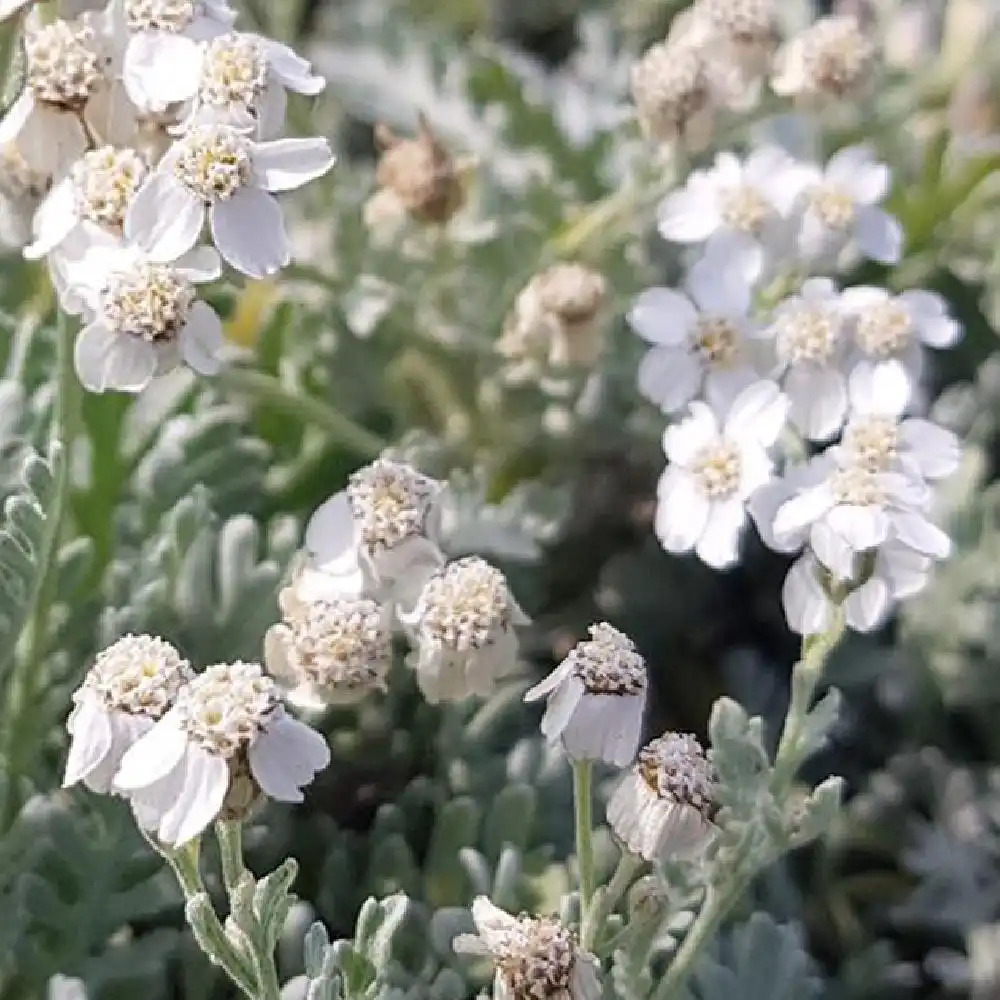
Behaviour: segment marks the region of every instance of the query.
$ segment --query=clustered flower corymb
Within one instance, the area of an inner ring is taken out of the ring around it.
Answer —
[[[88,390],[136,392],[183,363],[201,375],[217,373],[224,347],[220,320],[195,296],[192,284],[221,276],[220,260],[201,242],[205,221],[223,262],[254,280],[272,275],[290,262],[290,247],[276,193],[293,190],[329,171],[335,159],[324,138],[282,138],[287,90],[315,96],[325,85],[306,62],[281,43],[235,29],[236,13],[225,0],[109,0],[99,9],[46,23],[33,11],[25,15],[25,89],[0,123],[0,141],[7,161],[24,165],[14,180],[46,195],[42,200],[20,196],[13,183],[0,186],[12,211],[29,214],[26,238],[25,257],[46,260],[63,310],[84,318],[75,353],[77,371]],[[30,170],[31,186],[19,182]]]

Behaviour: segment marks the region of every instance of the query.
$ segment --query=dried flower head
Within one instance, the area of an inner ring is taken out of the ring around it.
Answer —
[[[785,44],[775,57],[776,70],[771,82],[776,93],[803,98],[843,99],[867,89],[877,64],[878,51],[869,33],[864,31],[855,16],[843,15],[821,18]]]
[[[300,707],[317,710],[329,705],[354,703],[373,691],[384,691],[392,656],[392,636],[385,610],[373,600],[359,598],[337,600],[293,601],[285,608],[284,621],[270,629],[265,640],[265,653],[268,667],[274,675],[289,686],[289,702]]]
[[[645,662],[632,641],[623,633],[606,623],[590,626],[591,638],[577,644],[552,674],[525,694],[525,701],[533,701],[547,696],[548,704],[541,725],[542,732],[552,742],[560,741],[571,759],[601,760],[617,766],[625,766],[633,760],[640,741],[647,683]]]
[[[716,109],[708,61],[700,46],[668,41],[652,45],[631,69],[631,90],[640,126],[647,137],[666,143],[684,140],[699,148],[704,146],[711,132]]]
[[[639,753],[637,762],[614,792],[608,806],[608,821],[614,831],[631,851],[650,861],[668,855],[689,855],[696,852],[707,843],[713,832],[712,818],[714,813],[714,769],[698,740],[691,735],[668,733],[646,745]]]
[[[384,123],[376,126],[375,139],[382,152],[375,179],[381,189],[391,191],[407,214],[419,222],[443,224],[449,221],[464,204],[466,194],[462,165],[451,154],[433,130],[425,116],[421,114],[418,121],[418,132],[415,138],[407,139],[397,136]]]
[[[453,940],[455,953],[490,956],[496,967],[496,995],[504,1000],[595,1000],[601,993],[596,961],[589,953],[581,950],[573,934],[558,919],[547,917],[513,916],[500,909],[482,895],[473,902],[472,911],[478,934],[461,934]]]
[[[237,662],[211,666],[180,691],[173,708],[124,755],[113,786],[131,798],[139,822],[166,844],[179,845],[195,838],[220,815],[244,815],[263,794],[280,801],[301,802],[303,788],[329,761],[329,749],[320,735],[285,713],[275,682],[264,674],[259,664]]]
[[[91,790],[109,792],[113,775],[125,753],[131,745],[171,708],[182,689],[193,677],[190,666],[170,644],[148,635],[127,635],[100,653],[73,698],[74,708],[66,724],[72,738],[64,780],[64,787],[83,781]]]

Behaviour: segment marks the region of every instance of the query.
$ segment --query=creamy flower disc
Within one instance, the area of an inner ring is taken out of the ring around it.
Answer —
[[[262,46],[253,36],[237,33],[227,33],[210,41],[205,52],[198,95],[202,102],[213,107],[226,108],[236,104],[251,108],[263,94],[268,82],[268,62]]]
[[[749,185],[744,184],[724,191],[720,194],[720,213],[723,221],[732,229],[751,235],[759,235],[765,223],[774,213],[774,208],[757,189]]]
[[[699,741],[693,735],[670,733],[652,741],[639,752],[637,768],[650,789],[660,798],[691,806],[703,814],[707,820],[712,815],[714,771]]]
[[[171,33],[180,33],[190,26],[199,12],[196,0],[124,0],[124,12],[127,30],[131,33],[161,31]]]
[[[809,193],[809,205],[826,227],[837,232],[846,232],[854,223],[856,216],[856,208],[854,200],[850,194],[833,185],[827,184],[818,187]]]
[[[176,145],[173,171],[178,180],[207,204],[230,199],[250,181],[252,168],[249,142],[234,128],[224,125],[208,125],[195,127]]]
[[[141,714],[158,720],[172,706],[181,688],[193,678],[189,663],[181,657],[175,648],[161,639],[145,635],[135,636],[127,635],[100,653],[85,680],[81,691],[95,693],[108,711],[120,711],[135,715]]]
[[[907,309],[899,303],[891,300],[873,304],[858,314],[855,330],[855,338],[860,348],[868,355],[875,358],[888,358],[899,355],[909,346],[914,332],[912,319]]]
[[[79,217],[106,228],[120,230],[123,225],[128,207],[146,174],[146,162],[133,150],[107,146],[86,153],[71,169],[75,207]]]
[[[388,460],[379,460],[353,473],[347,488],[348,500],[352,514],[359,524],[363,544],[370,550],[391,549],[410,538],[425,534],[430,507],[438,492],[437,484],[408,465]]]
[[[829,309],[820,304],[814,305],[804,304],[788,311],[778,319],[776,326],[777,346],[779,354],[786,363],[797,364],[807,362],[818,365],[827,365],[832,360],[840,338],[841,326],[839,318]]]
[[[352,701],[374,690],[384,690],[392,655],[392,636],[384,611],[376,602],[366,599],[314,600],[286,615],[284,623],[274,627],[274,635],[281,646],[282,655],[277,657],[284,669],[275,669],[272,654],[267,658],[273,671],[294,686],[289,695],[291,703],[317,709],[326,704]]]
[[[269,717],[279,706],[279,694],[275,683],[264,675],[259,665],[237,662],[230,664],[220,664],[208,668],[181,693],[176,705],[178,722],[190,741],[213,754],[228,758],[252,745],[263,730]]]
[[[188,320],[195,297],[194,286],[175,269],[167,264],[143,263],[130,270],[113,275],[101,296],[103,317],[113,332],[128,334],[149,343],[168,341],[175,339]]]
[[[478,557],[467,557],[450,563],[427,583],[422,595],[423,613],[421,617],[421,635],[439,646],[456,651],[481,650],[496,640],[497,632],[509,629],[512,623],[512,608],[504,574]]]
[[[899,439],[899,427],[896,419],[892,417],[875,415],[853,419],[846,428],[843,436],[842,445],[853,463],[871,472],[885,471],[890,468],[898,453]]]
[[[723,439],[700,450],[693,459],[691,469],[702,490],[706,496],[715,499],[723,499],[734,495],[739,488],[742,476],[742,465],[740,449],[733,443]]]
[[[645,662],[628,636],[606,623],[600,623],[590,627],[591,639],[577,644],[568,657],[574,675],[580,679],[589,693],[600,694],[635,695],[645,691],[647,681]]]
[[[82,108],[104,80],[103,63],[94,31],[89,25],[57,20],[30,31],[25,37],[24,44],[27,65],[26,80],[38,102],[74,111]]]

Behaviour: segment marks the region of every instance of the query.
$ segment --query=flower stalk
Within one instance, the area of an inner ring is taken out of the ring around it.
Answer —
[[[593,830],[592,811],[592,779],[593,765],[591,760],[582,759],[573,762],[575,831],[575,841],[579,873],[581,922],[586,922],[595,888],[594,861],[592,837]]]

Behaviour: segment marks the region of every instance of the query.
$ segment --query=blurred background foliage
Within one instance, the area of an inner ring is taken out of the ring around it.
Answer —
[[[788,667],[797,652],[779,608],[782,560],[751,542],[741,567],[726,575],[662,553],[650,531],[662,418],[636,399],[633,376],[640,349],[621,319],[637,288],[677,277],[678,261],[651,235],[654,207],[682,167],[653,160],[629,114],[628,66],[686,4],[661,0],[246,0],[250,20],[308,53],[331,83],[317,107],[294,106],[299,121],[332,136],[341,158],[332,176],[300,197],[294,235],[298,263],[281,285],[223,288],[218,294],[237,366],[212,383],[173,376],[139,399],[87,396],[78,408],[72,463],[47,445],[55,381],[54,312],[39,272],[8,253],[0,265],[0,490],[5,498],[0,536],[0,686],[0,996],[38,997],[54,973],[82,977],[92,997],[218,997],[226,992],[184,931],[179,896],[118,803],[58,790],[68,698],[98,648],[128,630],[163,633],[197,663],[259,655],[262,633],[276,619],[275,596],[310,511],[385,445],[454,484],[446,529],[451,553],[477,550],[502,563],[534,621],[524,647],[531,669],[485,704],[439,709],[424,705],[401,667],[386,698],[324,719],[336,760],[296,813],[267,810],[249,834],[251,864],[264,870],[291,853],[303,864],[282,956],[283,974],[322,983],[322,941],[305,955],[300,940],[314,914],[329,926],[350,994],[459,1000],[484,985],[448,948],[475,892],[489,892],[502,907],[553,909],[568,883],[571,796],[563,761],[543,746],[519,695],[600,617],[630,633],[650,662],[654,693],[648,728],[704,731],[711,701],[728,692],[774,729],[783,717]],[[892,68],[871,103],[833,118],[799,140],[828,150],[863,134],[895,169],[893,207],[908,229],[906,260],[890,275],[870,265],[853,277],[939,289],[966,325],[966,340],[933,371],[933,412],[970,442],[962,472],[942,497],[958,551],[883,635],[849,640],[835,657],[831,678],[847,695],[835,738],[811,771],[846,775],[850,801],[827,842],[793,856],[763,880],[750,904],[759,912],[724,935],[691,986],[696,997],[1000,997],[1000,494],[996,476],[1000,438],[1000,134],[1000,37],[989,0],[861,0],[885,40]],[[519,289],[556,260],[580,260],[603,273],[610,293],[601,321],[607,347],[599,365],[576,380],[514,377],[495,348]],[[374,207],[377,122],[411,137],[421,112],[452,155],[467,158],[467,203],[445,227],[378,215]],[[754,121],[728,124],[720,141],[740,147],[760,130]],[[808,17],[804,0],[787,0],[790,24]],[[364,899],[406,893],[371,908]]]

